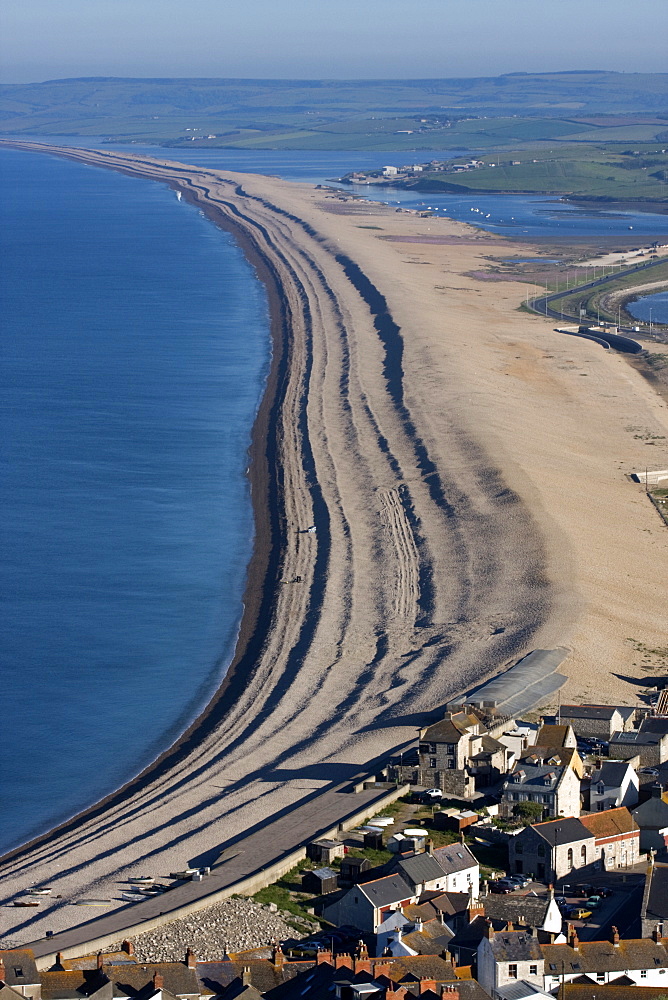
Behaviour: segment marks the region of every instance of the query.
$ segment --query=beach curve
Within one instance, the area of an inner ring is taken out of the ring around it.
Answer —
[[[214,855],[241,831],[344,779],[353,769],[414,735],[416,725],[453,695],[529,649],[542,629],[560,638],[576,616],[577,600],[566,585],[568,566],[559,571],[534,512],[486,448],[465,412],[438,413],[446,441],[428,411],[433,403],[403,367],[410,317],[397,315],[373,269],[371,236],[353,253],[336,216],[292,186],[267,178],[167,164],[128,155],[17,143],[20,148],[50,152],[171,184],[220,224],[233,231],[270,291],[274,356],[270,380],[254,432],[252,475],[256,541],[239,646],[228,681],[189,732],[138,778],[78,818],[2,859],[6,899],[29,877],[61,886],[69,899],[119,883],[135,866],[183,867],[184,860]],[[42,914],[11,933],[22,940],[36,937],[46,925]],[[48,912],[49,928],[72,925],[64,906]]]

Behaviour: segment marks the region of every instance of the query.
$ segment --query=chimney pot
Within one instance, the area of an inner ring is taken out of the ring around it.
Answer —
[[[617,927],[613,925],[611,928],[612,936],[611,940],[615,947],[619,947],[620,940],[620,936]]]

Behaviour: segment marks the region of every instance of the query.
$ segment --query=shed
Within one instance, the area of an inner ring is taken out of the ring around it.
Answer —
[[[308,843],[306,851],[307,857],[313,861],[328,865],[337,858],[342,858],[345,854],[345,848],[343,843],[339,841],[328,839],[323,839]]]
[[[371,862],[366,858],[346,856],[341,862],[340,871],[340,880],[357,883],[362,879],[363,874],[371,868]]]
[[[336,891],[338,888],[338,875],[333,869],[326,867],[311,871],[304,872],[302,879],[302,888],[306,891],[318,895],[322,895]]]
[[[477,813],[468,810],[453,814],[443,812],[437,812],[434,816],[433,822],[435,827],[440,830],[447,830],[459,833],[467,827],[476,823],[480,818]]]

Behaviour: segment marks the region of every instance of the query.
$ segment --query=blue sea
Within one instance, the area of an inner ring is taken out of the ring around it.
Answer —
[[[24,841],[119,786],[168,746],[207,702],[220,681],[235,642],[253,533],[252,513],[246,476],[251,429],[271,357],[265,291],[232,239],[161,185],[43,155],[0,150],[2,182],[0,291],[3,311],[0,405],[3,428],[1,505],[3,614],[1,663],[3,700],[0,850]]]
[[[265,291],[232,239],[162,185],[42,155],[0,149],[0,290],[3,313],[0,401],[3,423],[1,503],[3,623],[2,635],[3,749],[0,779],[0,852],[29,839],[118,787],[166,748],[198,713],[219,685],[234,646],[254,533],[246,470],[251,430],[269,365],[270,347]],[[657,239],[666,234],[667,216],[581,210],[544,198],[420,196],[364,188],[363,195],[423,207],[510,235],[615,235]],[[215,167],[271,174],[319,184],[358,168],[404,163],[407,154],[170,150],[133,145],[119,148]],[[76,139],[68,144],[100,146],[100,141]]]

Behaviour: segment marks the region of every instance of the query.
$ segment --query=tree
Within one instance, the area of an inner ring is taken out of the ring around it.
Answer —
[[[513,813],[524,821],[526,826],[534,822],[542,820],[543,816],[544,808],[541,804],[535,802],[525,801],[515,805],[513,809]]]

